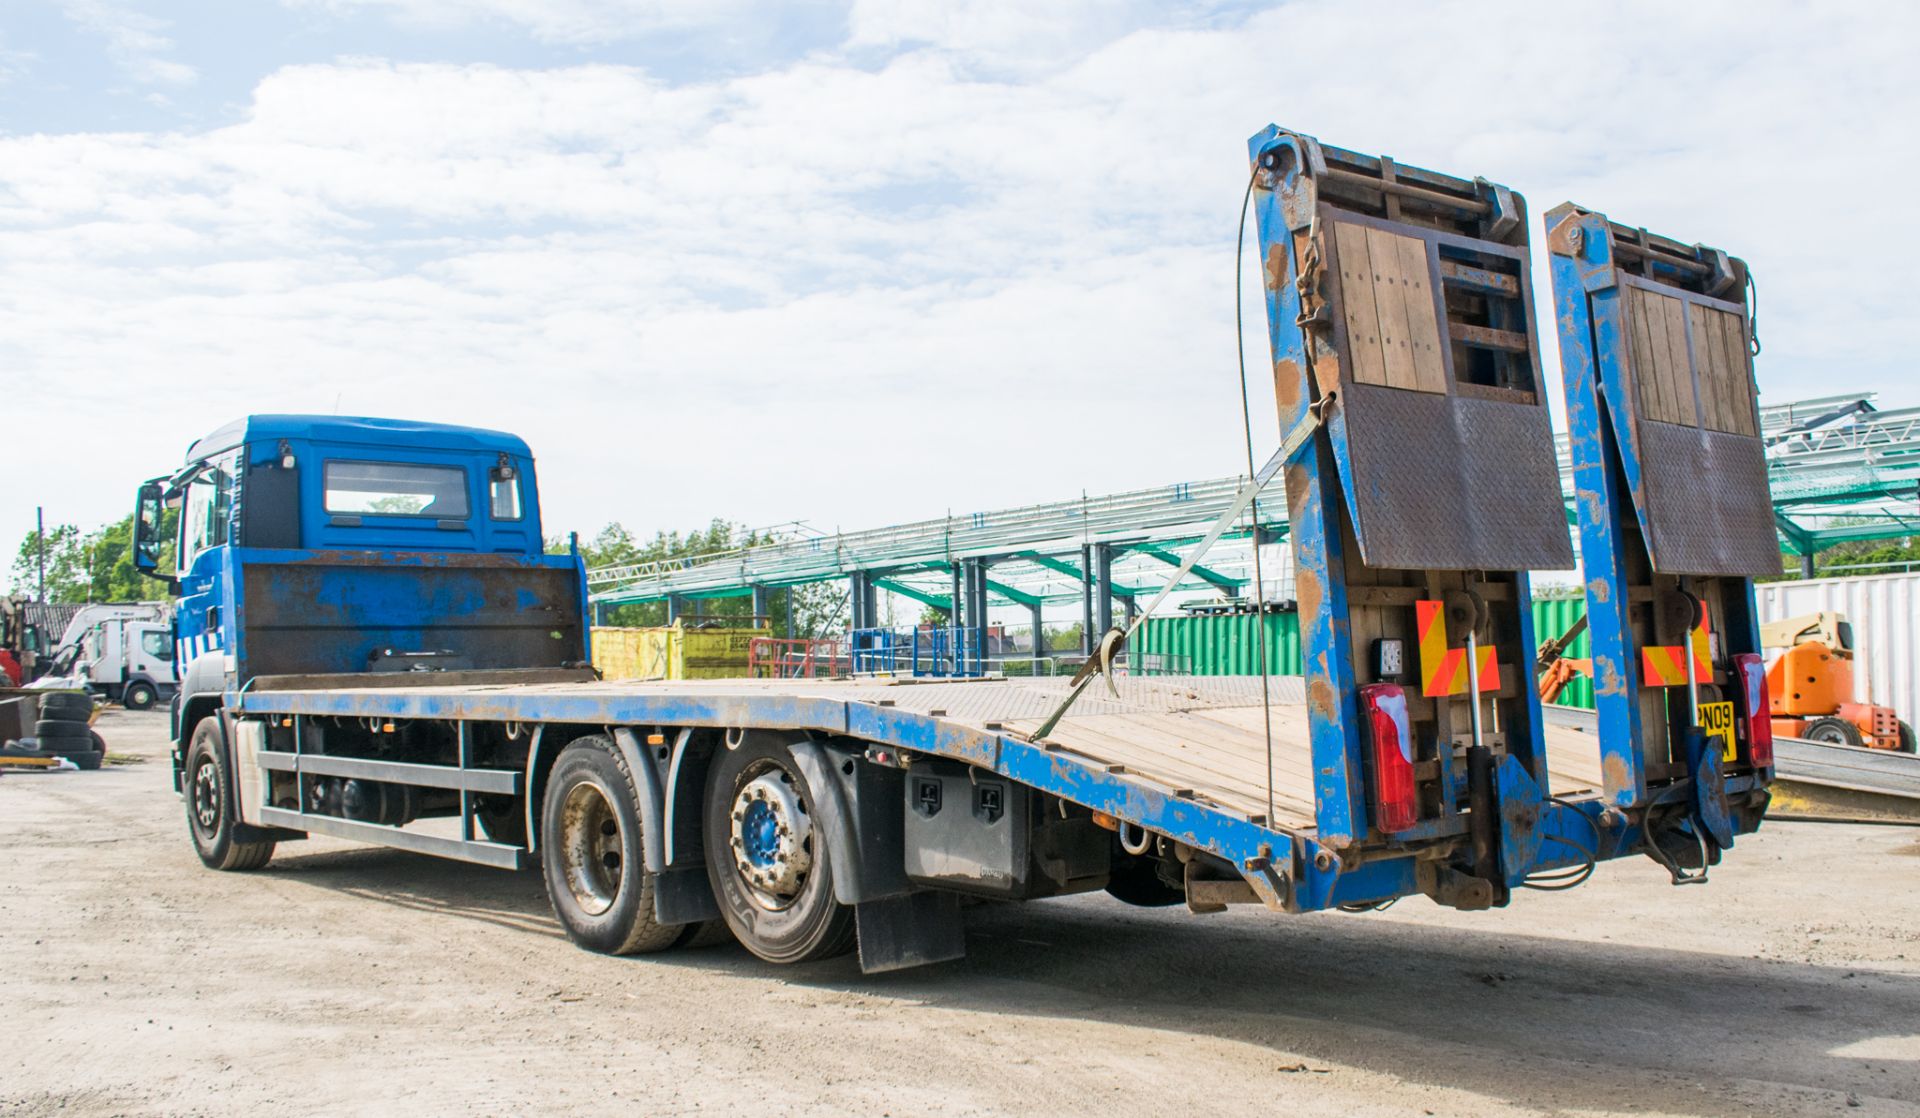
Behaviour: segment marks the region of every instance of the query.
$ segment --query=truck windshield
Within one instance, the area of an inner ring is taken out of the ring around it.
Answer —
[[[328,461],[325,465],[325,510],[334,513],[435,517],[442,519],[461,519],[470,515],[465,470],[457,467],[351,461]]]

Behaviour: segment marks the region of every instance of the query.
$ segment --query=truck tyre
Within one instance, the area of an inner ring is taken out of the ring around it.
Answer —
[[[35,736],[43,740],[78,741],[84,743],[90,740],[88,724],[83,721],[56,720],[43,718],[35,722]],[[76,748],[91,748],[83,744]]]
[[[1140,907],[1164,907],[1183,903],[1186,898],[1184,888],[1176,887],[1162,877],[1157,859],[1130,856],[1116,850],[1113,856],[1113,867],[1106,890],[1109,895],[1127,904]]]
[[[39,719],[48,720],[87,722],[93,713],[94,707],[91,697],[82,692],[49,692],[41,695]]]
[[[1811,721],[1804,732],[1806,740],[1832,744],[1841,744],[1859,747],[1865,744],[1864,737],[1855,725],[1843,719],[1834,717],[1821,717]]]
[[[482,797],[476,805],[474,814],[481,831],[489,841],[504,845],[525,847],[527,838],[526,817],[519,801],[511,797]]]
[[[1917,741],[1914,726],[1901,720],[1898,724],[1898,735],[1899,751],[1912,754],[1920,751],[1920,745]]]
[[[577,739],[560,753],[547,780],[541,820],[542,870],[550,902],[572,942],[588,950],[615,955],[662,951],[678,943],[685,926],[658,924],[654,918],[653,876],[645,871],[636,785],[613,741],[603,734]]]
[[[143,711],[151,709],[157,701],[157,693],[153,685],[142,681],[134,681],[125,686],[122,696],[122,705],[126,710]]]
[[[747,734],[737,747],[718,750],[709,767],[702,824],[709,879],[724,920],[740,942],[761,959],[776,963],[801,963],[842,955],[855,947],[854,911],[834,899],[828,845],[811,816],[814,800],[785,743],[769,735]]]
[[[236,802],[223,755],[224,745],[218,714],[202,718],[196,726],[186,755],[184,784],[187,820],[197,853],[207,867],[224,871],[251,871],[265,866],[273,854],[275,842],[239,842],[233,838]]]

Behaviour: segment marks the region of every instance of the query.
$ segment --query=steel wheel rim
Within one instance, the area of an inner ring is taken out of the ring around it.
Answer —
[[[775,762],[763,762],[744,773],[730,809],[730,849],[735,877],[750,900],[757,906],[772,913],[794,908],[806,890],[814,864],[814,838],[808,810],[794,775]]]
[[[609,911],[619,899],[626,851],[620,821],[607,795],[594,782],[581,782],[568,791],[561,808],[562,838],[560,849],[567,888],[581,909],[595,917]]]
[[[219,796],[218,775],[213,761],[208,759],[202,761],[193,774],[191,803],[195,824],[205,834],[211,835],[216,833],[219,816]]]

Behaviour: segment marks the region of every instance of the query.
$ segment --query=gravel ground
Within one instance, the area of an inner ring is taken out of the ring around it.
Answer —
[[[1384,913],[1282,918],[1247,909],[1209,917],[1125,907],[1102,896],[971,909],[966,961],[867,979],[850,959],[781,970],[733,946],[624,960],[591,956],[568,945],[549,912],[537,873],[511,874],[320,839],[289,845],[258,875],[217,874],[198,865],[167,777],[164,715],[108,712],[98,726],[114,751],[146,759],[96,772],[0,778],[0,923],[11,945],[0,986],[12,1053],[0,1078],[0,1111],[10,1115],[606,1112],[808,1114],[1648,1115],[1920,1114],[1920,838],[1913,829],[1776,824],[1742,843],[1708,886],[1674,889],[1648,860],[1614,863],[1571,894],[1524,894],[1508,911],[1460,915],[1413,898]]]

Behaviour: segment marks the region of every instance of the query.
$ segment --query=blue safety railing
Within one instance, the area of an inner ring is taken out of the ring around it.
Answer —
[[[926,626],[903,632],[885,628],[853,629],[849,635],[851,669],[856,674],[890,674],[934,678],[974,678],[986,674],[982,630],[977,627],[938,627]]]
[[[901,656],[907,647],[895,630],[885,628],[863,628],[851,630],[849,637],[851,669],[854,674],[893,674],[902,671]]]
[[[965,678],[982,676],[985,670],[982,655],[982,630],[977,627],[948,627],[944,628],[915,628],[912,637],[912,675],[945,678]]]

